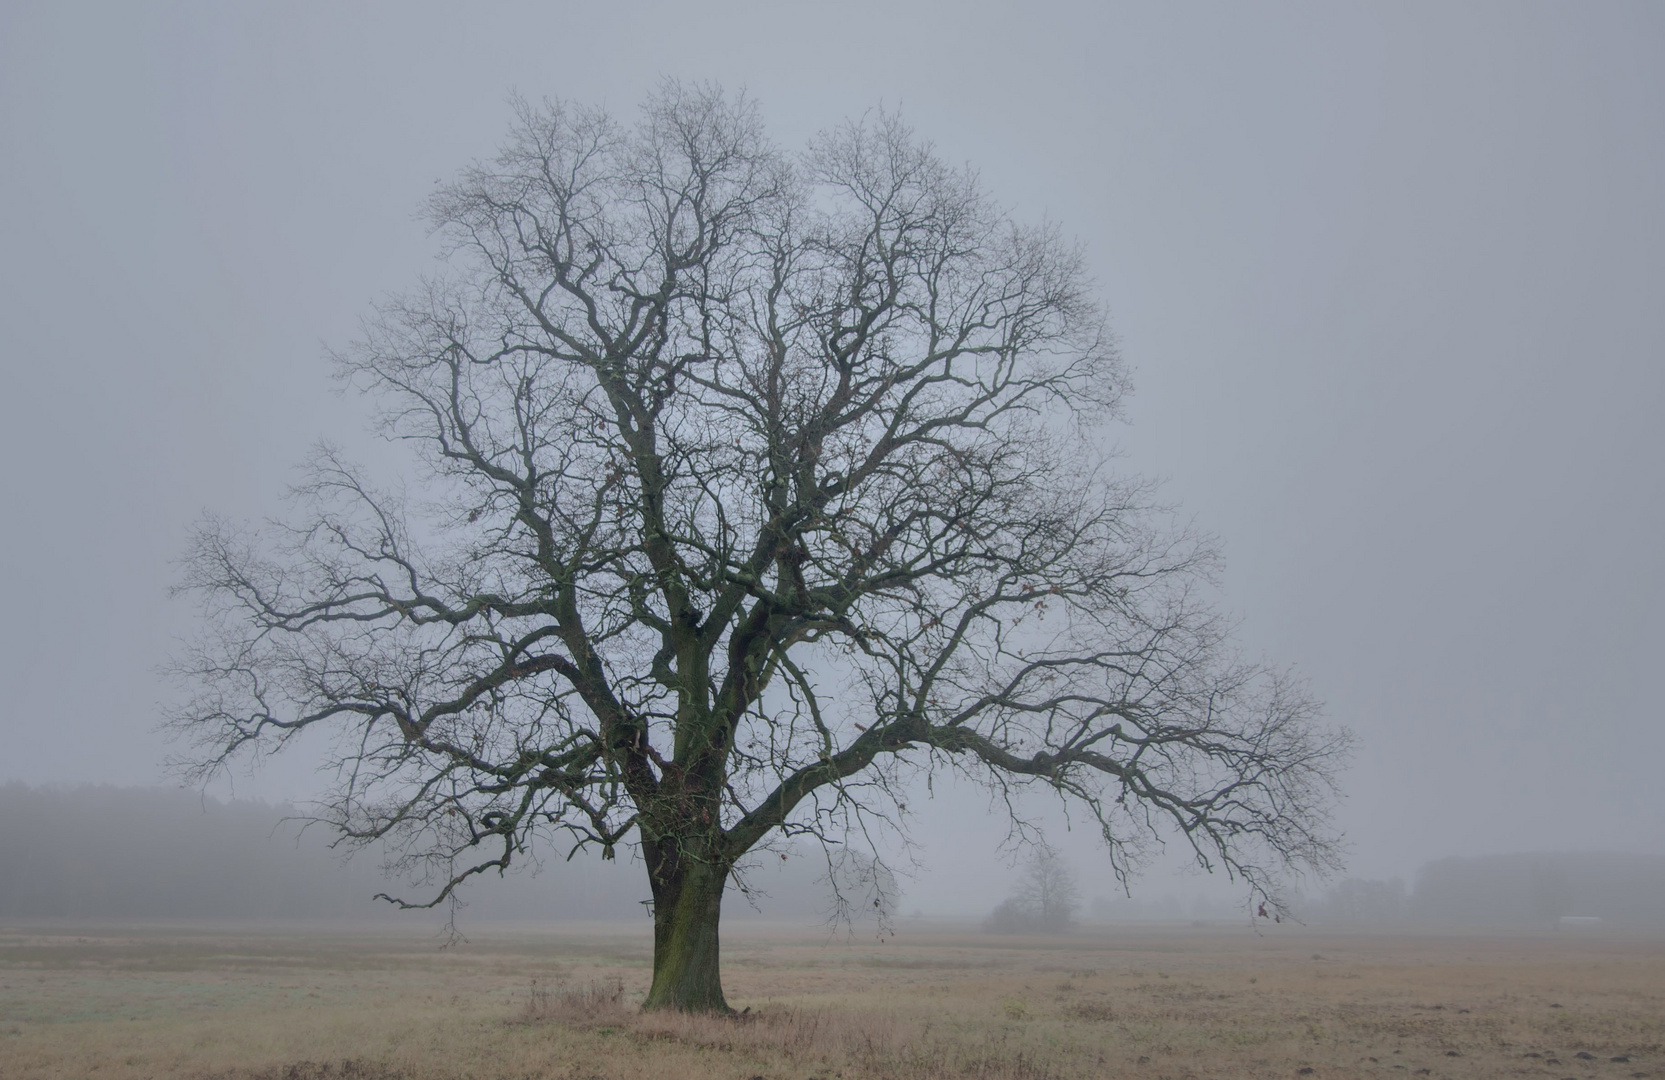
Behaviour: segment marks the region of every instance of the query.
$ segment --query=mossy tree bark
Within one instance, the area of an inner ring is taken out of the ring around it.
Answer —
[[[731,1012],[724,996],[720,975],[719,925],[722,899],[729,868],[706,862],[666,859],[660,872],[650,872],[654,899],[654,973],[644,1008],[702,1012]]]

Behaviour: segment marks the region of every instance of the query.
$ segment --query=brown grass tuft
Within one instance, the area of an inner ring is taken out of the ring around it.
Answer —
[[[417,1074],[409,1069],[361,1059],[352,1058],[334,1062],[304,1061],[249,1070],[237,1070],[233,1072],[205,1074],[204,1080],[300,1080],[416,1080]]]
[[[616,1026],[634,1018],[639,1010],[625,1000],[625,989],[622,979],[616,978],[609,980],[591,980],[582,986],[569,988],[559,983],[553,988],[534,977],[522,1019],[526,1023],[554,1022],[583,1027]]]

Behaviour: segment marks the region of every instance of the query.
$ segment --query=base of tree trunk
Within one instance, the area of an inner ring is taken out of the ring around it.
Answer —
[[[656,889],[654,967],[652,984],[642,1008],[714,1013],[730,1013],[721,985],[719,962],[719,930],[721,902],[727,875],[724,871],[698,864],[688,867],[673,886]]]

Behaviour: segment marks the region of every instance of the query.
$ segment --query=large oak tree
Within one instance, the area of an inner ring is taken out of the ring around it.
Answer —
[[[338,781],[322,813],[351,840],[391,842],[442,867],[426,903],[442,900],[471,875],[505,868],[543,837],[602,852],[633,844],[645,864],[656,931],[650,1007],[725,1010],[718,965],[719,906],[738,859],[772,837],[806,833],[834,841],[866,815],[891,813],[910,772],[959,767],[1002,789],[1045,784],[1092,815],[1121,874],[1143,841],[1166,831],[1269,897],[1281,869],[1333,860],[1325,813],[1345,735],[1324,726],[1298,683],[1233,656],[1220,619],[1204,602],[1211,552],[1152,506],[1149,485],[1117,475],[1103,446],[1126,380],[1079,253],[1050,227],[1021,225],[887,113],[845,125],[790,155],[768,141],[753,104],[715,89],[665,84],[631,126],[571,104],[523,105],[502,154],[440,190],[427,209],[447,248],[438,275],[380,307],[339,361],[343,377],[377,399],[387,435],[413,448],[414,499],[376,485],[328,449],[314,460],[294,518],[260,532],[207,521],[186,565],[211,622],[202,647],[183,660],[198,691],[176,717],[207,771],[321,728],[334,733]]]

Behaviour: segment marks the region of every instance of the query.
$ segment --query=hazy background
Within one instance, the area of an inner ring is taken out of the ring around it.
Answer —
[[[189,524],[207,507],[235,517],[276,513],[293,465],[320,436],[360,445],[360,402],[333,396],[322,348],[350,340],[369,302],[424,272],[432,247],[413,214],[433,184],[502,140],[510,91],[605,102],[625,116],[663,74],[748,88],[785,145],[881,102],[898,106],[949,160],[969,160],[1021,216],[1054,218],[1086,245],[1138,384],[1121,438],[1129,469],[1165,478],[1168,494],[1224,542],[1227,598],[1249,652],[1296,665],[1362,742],[1341,813],[1357,876],[1409,879],[1427,859],[1527,851],[1622,851],[1665,856],[1665,733],[1659,696],[1665,580],[1665,9],[1655,4],[1261,5],[690,4],[84,5],[6,2],[0,20],[0,781],[156,785],[166,747],[153,724],[170,688],[153,673],[192,613],[166,596]],[[940,784],[914,821],[921,871],[904,885],[909,910],[982,912],[1013,877],[975,793]],[[302,800],[321,783],[302,757],[236,778],[236,796]],[[1089,837],[1053,830],[1092,895],[1110,892]],[[1211,890],[1159,867],[1144,891]]]

